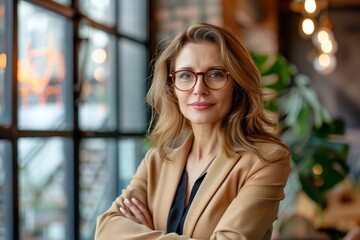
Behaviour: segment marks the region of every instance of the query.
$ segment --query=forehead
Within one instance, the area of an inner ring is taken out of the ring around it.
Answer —
[[[175,68],[184,67],[196,68],[199,67],[222,66],[222,59],[220,49],[218,45],[214,43],[208,42],[203,42],[195,43],[191,42],[185,44],[178,53],[175,59]]]

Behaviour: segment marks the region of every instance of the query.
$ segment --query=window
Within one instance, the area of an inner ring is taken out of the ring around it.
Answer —
[[[144,96],[146,91],[146,69],[137,68],[139,66],[143,66],[146,62],[146,48],[142,45],[126,39],[119,40],[120,69],[127,69],[120,73],[120,78],[124,81],[121,81],[119,88],[120,93],[119,106],[120,107],[119,111],[123,112],[120,117],[120,130],[123,131],[130,129],[135,132],[144,132],[146,124],[146,103],[144,98],[139,98],[136,96]]]
[[[0,0],[0,239],[47,239],[51,240],[72,239],[94,239],[96,220],[100,213],[108,209],[115,198],[129,182],[146,151],[144,141],[148,120],[147,108],[145,100],[149,61],[148,6],[144,1],[88,0],[29,0],[7,1]]]
[[[7,90],[10,89],[10,85],[11,83],[9,75],[10,71],[9,70],[9,65],[10,48],[11,38],[7,34],[11,27],[9,19],[10,18],[9,13],[8,5],[7,7],[4,2],[0,0],[0,124],[9,124],[11,119],[10,120],[11,96],[11,92]]]
[[[59,138],[23,138],[18,141],[19,153],[18,157],[19,181],[19,192],[20,206],[19,210],[20,221],[21,239],[69,239],[68,233],[70,229],[67,212],[69,208],[71,198],[67,192],[71,192],[67,188],[73,184],[70,180],[72,176],[68,176],[71,162],[73,162],[71,144],[69,139]]]
[[[114,130],[116,129],[116,112],[115,108],[116,100],[116,91],[118,91],[116,87],[116,69],[115,65],[116,59],[116,38],[113,36],[104,32],[93,28],[87,25],[83,24],[80,29],[81,38],[86,39],[81,49],[80,56],[82,56],[80,61],[84,63],[84,71],[82,75],[80,75],[81,89],[79,101],[79,109],[80,113],[79,118],[79,125],[82,130],[95,130],[99,131]]]
[[[18,90],[18,120],[19,128],[29,130],[41,130],[72,129],[70,118],[66,116],[70,111],[70,106],[71,92],[68,86],[74,81],[71,77],[72,67],[72,63],[69,53],[73,50],[71,46],[71,39],[67,39],[70,31],[70,21],[61,15],[53,13],[45,9],[23,1],[20,1],[18,5],[18,70],[17,74]]]
[[[10,239],[11,221],[11,203],[12,187],[10,183],[11,175],[11,169],[9,161],[6,159],[11,159],[11,155],[10,144],[7,140],[0,140],[0,239]]]

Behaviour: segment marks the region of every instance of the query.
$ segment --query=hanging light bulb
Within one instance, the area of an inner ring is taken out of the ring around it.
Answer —
[[[330,39],[331,38],[333,38],[333,34],[331,30],[325,27],[321,27],[313,34],[312,39],[313,44],[317,47],[320,47],[321,43]]]
[[[313,15],[314,14],[317,12],[317,5],[315,0],[305,0],[304,4],[304,8],[307,14]]]
[[[330,37],[331,31],[328,29],[321,29],[318,33],[317,37],[316,35],[318,41],[321,43],[329,39]]]
[[[336,53],[338,49],[338,45],[336,40],[335,40],[333,32],[328,28],[326,27],[322,27],[312,35],[312,41],[314,45],[319,51],[329,54],[334,54]]]
[[[322,53],[315,57],[313,61],[313,65],[316,71],[321,74],[323,75],[327,75],[331,73],[335,70],[337,63],[336,57],[333,55],[328,54],[324,53]]]
[[[311,36],[314,33],[315,29],[315,25],[314,21],[310,18],[304,18],[300,21],[300,25],[299,27],[300,33],[303,37],[307,38]]]
[[[321,51],[325,53],[333,55],[334,54],[337,52],[338,46],[337,41],[334,39],[328,38],[330,39],[327,39],[321,43]]]
[[[307,16],[314,17],[318,15],[322,7],[319,1],[313,0],[303,0],[303,5],[301,10],[303,15],[303,16]]]

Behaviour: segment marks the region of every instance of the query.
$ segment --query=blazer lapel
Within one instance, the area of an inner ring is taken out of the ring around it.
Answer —
[[[224,178],[226,178],[228,174],[232,169],[239,159],[239,155],[235,154],[229,158],[225,153],[222,153],[217,156],[212,164],[209,168],[206,176],[200,187],[197,192],[195,197],[191,205],[186,219],[184,225],[184,233],[188,236],[192,236],[196,223],[210,200],[217,190],[222,183]]]
[[[167,221],[171,206],[176,193],[179,182],[186,163],[187,158],[192,145],[193,139],[192,135],[188,137],[188,138],[183,145],[176,149],[168,155],[170,159],[170,161],[164,163],[160,175],[160,180],[158,188],[159,189],[159,193],[156,200],[157,204],[157,209],[154,211],[159,213],[159,217],[155,219],[155,225],[160,229],[166,230],[167,226]]]

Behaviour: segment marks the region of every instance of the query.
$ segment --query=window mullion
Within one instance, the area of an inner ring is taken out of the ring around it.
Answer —
[[[11,134],[12,132],[11,141],[11,161],[10,165],[11,171],[10,182],[12,185],[10,189],[12,198],[10,202],[11,206],[12,213],[9,217],[11,226],[9,230],[10,239],[20,239],[20,234],[19,223],[20,219],[19,206],[19,188],[18,161],[18,113],[17,108],[18,104],[17,77],[18,48],[18,10],[17,5],[15,1],[6,1],[5,3],[7,8],[6,13],[6,31],[11,32],[7,36],[6,43],[7,41],[7,46],[11,55],[9,56],[10,60],[8,63],[7,69],[10,69],[7,81],[11,86]],[[13,81],[9,81],[10,78]]]

